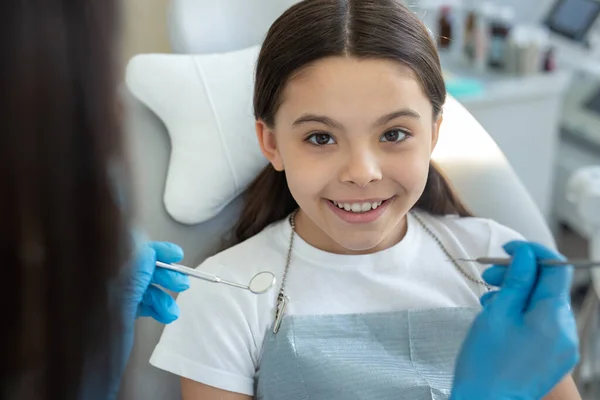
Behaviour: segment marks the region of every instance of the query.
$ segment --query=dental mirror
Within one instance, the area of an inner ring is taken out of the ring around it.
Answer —
[[[210,274],[178,264],[169,264],[157,261],[156,266],[160,268],[166,269],[182,273],[188,276],[214,283],[219,283],[238,288],[248,290],[255,294],[262,294],[267,292],[275,285],[276,281],[275,275],[271,272],[265,271],[258,273],[252,277],[248,285],[241,284],[225,280],[216,275]]]
[[[248,290],[255,294],[261,294],[267,292],[276,283],[276,279],[273,273],[267,271],[263,271],[255,275],[251,280],[248,286]]]

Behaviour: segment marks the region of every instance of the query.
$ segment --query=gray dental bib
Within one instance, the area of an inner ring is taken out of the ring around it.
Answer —
[[[279,332],[275,335],[270,329],[264,338],[262,358],[256,380],[255,398],[267,400],[298,400],[302,399],[325,400],[377,399],[382,400],[442,400],[450,398],[455,360],[471,323],[480,310],[471,308],[441,308],[437,309],[365,314],[302,316],[284,316]]]

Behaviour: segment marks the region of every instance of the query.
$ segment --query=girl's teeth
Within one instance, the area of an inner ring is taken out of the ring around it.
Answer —
[[[339,203],[334,201],[333,203],[339,208],[350,212],[357,213],[361,213],[366,212],[377,209],[383,202],[377,202],[369,203],[371,202],[359,203]]]

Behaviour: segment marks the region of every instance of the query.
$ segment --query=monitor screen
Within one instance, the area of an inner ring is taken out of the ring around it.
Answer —
[[[596,0],[558,0],[551,10],[545,22],[546,26],[552,31],[575,41],[584,41],[589,30],[597,18],[600,12],[600,1]]]

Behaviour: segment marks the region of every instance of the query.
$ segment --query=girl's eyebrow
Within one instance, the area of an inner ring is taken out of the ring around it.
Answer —
[[[333,128],[343,129],[343,125],[326,116],[308,113],[303,115],[294,121],[295,122],[291,125],[295,127],[306,123],[313,122],[320,123]],[[372,126],[377,127],[383,125],[394,119],[401,117],[408,117],[418,119],[420,118],[420,114],[413,110],[406,108],[385,115],[379,118]]]
[[[391,113],[383,116],[376,121],[373,125],[374,127],[378,127],[387,123],[394,119],[402,117],[408,117],[416,119],[420,119],[421,117],[419,113],[410,109],[406,108]]]
[[[305,114],[300,117],[294,121],[295,122],[291,125],[295,127],[306,123],[313,122],[321,123],[330,127],[339,129],[343,129],[343,125],[339,123],[326,116],[319,115],[315,114]]]

